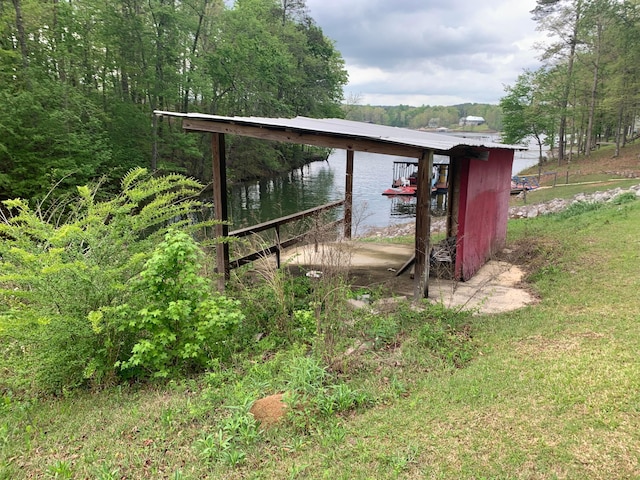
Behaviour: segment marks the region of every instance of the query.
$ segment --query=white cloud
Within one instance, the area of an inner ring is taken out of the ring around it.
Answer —
[[[497,103],[504,92],[504,85],[514,83],[518,75],[525,69],[538,68],[537,53],[532,47],[542,38],[538,32],[529,12],[535,7],[535,0],[487,0],[483,3],[472,0],[450,0],[446,2],[432,0],[306,0],[310,13],[327,36],[336,42],[336,47],[344,57],[350,80],[345,90],[348,96],[359,96],[361,103],[381,105],[406,104],[419,106],[423,104],[444,105],[467,102]]]

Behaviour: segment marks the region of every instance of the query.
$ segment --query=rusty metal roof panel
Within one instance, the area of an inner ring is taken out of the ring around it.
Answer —
[[[182,113],[163,111],[154,111],[158,115],[179,117],[212,122],[244,125],[290,131],[309,133],[318,133],[344,137],[351,137],[371,140],[391,144],[423,148],[443,153],[462,147],[489,149],[499,149],[522,150],[527,148],[520,145],[511,145],[492,142],[486,137],[473,138],[380,125],[334,118],[318,119],[305,117],[285,118],[245,117],[230,117],[197,113]]]

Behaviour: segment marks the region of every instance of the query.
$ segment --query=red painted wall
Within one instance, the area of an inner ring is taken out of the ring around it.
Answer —
[[[458,217],[458,230],[456,264],[456,278],[464,280],[470,279],[488,259],[505,245],[510,193],[510,184],[513,156],[513,150],[491,150],[487,161],[472,159],[463,159],[459,160],[460,176],[460,197]]]

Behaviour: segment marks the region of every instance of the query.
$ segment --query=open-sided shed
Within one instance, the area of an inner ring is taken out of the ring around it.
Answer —
[[[430,202],[434,153],[450,157],[449,187],[448,192],[447,238],[455,238],[456,250],[454,276],[466,281],[505,243],[511,173],[514,151],[523,147],[489,142],[482,139],[460,137],[339,119],[230,117],[192,113],[156,111],[156,115],[181,118],[184,131],[192,132],[207,132],[212,134],[214,201],[216,219],[226,221],[228,217],[226,191],[225,133],[261,139],[342,149],[347,150],[344,209],[344,235],[349,239],[351,235],[351,219],[354,151],[418,158],[418,180],[416,209],[414,294],[416,298],[427,297],[430,259]],[[227,274],[230,262],[228,248],[221,244],[216,252],[218,270]],[[228,226],[222,224],[217,232],[220,237],[228,235]]]

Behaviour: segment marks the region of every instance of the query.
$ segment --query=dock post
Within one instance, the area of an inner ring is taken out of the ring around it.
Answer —
[[[347,150],[346,167],[345,190],[344,222],[344,237],[348,240],[352,238],[353,199],[353,179],[354,157],[354,150]]]
[[[218,291],[224,292],[225,288],[225,283],[230,276],[229,245],[227,241],[229,232],[228,223],[228,212],[226,170],[225,141],[224,134],[218,133],[213,133],[211,141],[212,150],[213,176],[212,180],[213,184],[214,211],[216,223],[215,228],[216,238],[226,240],[216,244],[216,265],[219,276],[218,281]]]
[[[414,300],[419,300],[428,297],[428,282],[430,270],[429,254],[430,250],[430,237],[431,215],[430,211],[433,162],[433,150],[425,150],[419,160],[418,169],[416,216],[415,249],[415,275]]]

